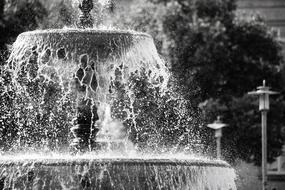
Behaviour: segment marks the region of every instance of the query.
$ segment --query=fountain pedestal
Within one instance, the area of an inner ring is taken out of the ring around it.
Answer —
[[[79,3],[79,9],[81,10],[81,14],[79,16],[79,20],[78,27],[81,28],[92,28],[93,26],[93,19],[90,13],[90,12],[93,8],[94,7],[93,0],[81,0],[83,1]]]
[[[79,101],[77,109],[77,118],[73,120],[73,125],[70,130],[73,134],[74,138],[71,143],[70,145],[72,149],[73,152],[77,152],[79,151],[83,152],[92,150],[95,147],[93,147],[96,135],[99,130],[95,125],[96,121],[99,119],[97,114],[97,110],[95,105],[92,105],[92,101],[90,99],[84,100],[84,99]]]

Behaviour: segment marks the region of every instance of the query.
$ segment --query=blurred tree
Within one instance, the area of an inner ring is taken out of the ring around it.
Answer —
[[[0,51],[2,55],[8,55],[7,50],[7,45],[12,43],[19,34],[25,31],[32,30],[38,28],[39,24],[44,18],[47,14],[46,10],[41,3],[37,0],[19,1],[11,0],[9,1],[1,1],[0,6],[0,34],[1,32],[0,41]],[[3,58],[0,63],[3,64]],[[4,58],[6,57],[1,57]]]
[[[209,99],[200,105],[204,113],[206,123],[212,123],[218,115],[222,115],[224,122],[229,124],[229,127],[223,129],[223,133],[224,135],[222,139],[223,149],[224,155],[229,161],[234,162],[236,158],[240,158],[248,162],[252,162],[258,165],[262,164],[261,163],[261,122],[260,113],[258,110],[258,98],[246,95],[241,97],[232,97],[231,100],[226,103],[222,103],[220,99]],[[284,109],[285,103],[282,96],[275,100],[271,100],[271,109],[268,115],[268,151],[269,149],[268,161],[270,162],[274,161],[276,157],[280,155],[284,141],[281,131],[284,126],[284,121],[285,111]],[[213,145],[210,141],[209,143],[207,134],[214,132],[204,127],[204,135],[201,136],[207,145],[211,146]]]
[[[1,1],[0,4],[0,18],[3,18],[4,9],[5,3],[5,1]]]
[[[260,121],[256,101],[244,95],[249,91],[254,89],[265,78],[274,89],[282,91],[282,95],[272,102],[272,108],[269,118],[269,160],[272,161],[281,151],[281,147],[284,142],[279,133],[285,122],[283,115],[285,111],[282,107],[284,104],[282,80],[280,71],[283,63],[283,58],[281,54],[281,46],[270,30],[259,17],[253,17],[249,19],[242,18],[235,13],[236,5],[235,0],[148,0],[139,5],[134,5],[129,13],[123,17],[118,16],[119,20],[126,17],[123,21],[137,30],[144,31],[153,35],[161,53],[167,56],[173,73],[184,92],[184,96],[192,102],[193,107],[200,107],[203,111],[204,123],[213,122],[218,115],[224,115],[224,121],[232,127],[227,128],[224,137],[227,158],[240,158],[260,165],[260,152],[261,148],[260,137]],[[210,145],[209,129],[201,128],[201,137],[206,145]]]
[[[76,22],[77,16],[77,9],[74,9],[73,4],[72,6],[73,1],[65,0],[53,0],[52,3],[43,1],[45,2],[42,3],[47,7],[48,13],[47,17],[44,20],[42,24],[43,26],[43,28],[49,28],[47,29],[54,28],[73,27]]]

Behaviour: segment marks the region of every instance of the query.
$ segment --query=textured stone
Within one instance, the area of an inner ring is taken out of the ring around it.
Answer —
[[[96,159],[74,159],[69,159],[25,160],[16,160],[6,161],[0,160],[0,187],[15,189],[80,189],[123,190],[183,190],[187,189],[196,190],[202,190],[206,189],[217,190],[234,190],[235,186],[234,181],[235,177],[234,170],[226,163],[221,161],[175,159],[128,159],[124,158]]]

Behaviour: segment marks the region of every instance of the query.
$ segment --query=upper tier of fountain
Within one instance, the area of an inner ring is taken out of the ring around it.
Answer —
[[[21,46],[21,50],[26,46],[31,46],[37,50],[41,50],[41,48],[48,47],[52,50],[54,50],[58,53],[65,53],[63,52],[58,52],[59,48],[63,48],[67,51],[77,53],[75,54],[80,55],[88,53],[90,57],[95,56],[101,58],[111,57],[110,53],[112,53],[124,50],[125,51],[131,46],[140,41],[146,40],[152,43],[152,38],[148,34],[130,31],[112,30],[75,29],[74,29],[55,29],[51,30],[40,30],[25,32],[19,35],[13,49],[18,49],[17,45]],[[37,47],[37,45],[40,46],[42,47]],[[60,54],[58,57],[60,58]]]
[[[78,105],[71,104],[74,110],[66,114],[74,113],[72,117],[78,119],[73,125],[72,131],[76,137],[72,144],[75,144],[82,148],[87,149],[93,131],[97,130],[93,127],[96,123],[98,128],[104,128],[104,122],[107,128],[111,125],[113,119],[123,122],[127,119],[134,119],[135,115],[133,106],[134,98],[134,94],[130,83],[131,77],[143,75],[146,75],[148,80],[155,86],[161,89],[166,89],[169,75],[168,70],[164,62],[160,58],[154,45],[152,37],[147,34],[137,32],[116,30],[112,31],[108,30],[78,29],[57,29],[53,30],[39,30],[27,32],[20,34],[13,46],[9,62],[9,68],[12,74],[13,83],[18,94],[23,94],[33,107],[37,107],[29,117],[36,115],[43,115],[43,113],[48,113],[62,103],[66,102],[66,97],[70,97],[70,101]],[[47,106],[45,104],[49,102],[50,96],[56,96],[61,97],[58,103]],[[123,107],[114,106],[115,101],[124,101],[125,104],[130,104]],[[50,91],[47,86],[60,86],[56,91]],[[106,119],[106,112],[108,107],[113,110]],[[33,93],[34,88],[38,86],[39,93]],[[72,121],[65,120],[61,122],[67,123]],[[122,94],[123,90],[127,92],[125,95]],[[45,127],[49,123],[42,123]],[[119,115],[114,118],[114,114]]]

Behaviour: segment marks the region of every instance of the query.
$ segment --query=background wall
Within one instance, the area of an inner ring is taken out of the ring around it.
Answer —
[[[262,16],[263,16],[269,26],[273,27],[279,30],[280,34],[280,35],[283,39],[285,36],[285,1],[283,0],[238,0],[238,6],[240,11],[243,11],[248,14],[249,13],[258,13]]]

